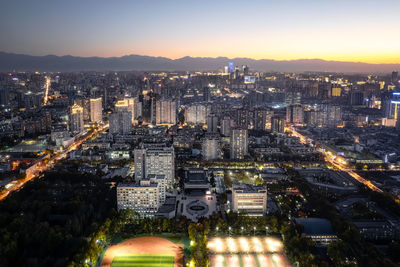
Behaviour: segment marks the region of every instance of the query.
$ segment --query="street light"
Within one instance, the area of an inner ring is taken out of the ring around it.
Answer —
[[[230,225],[228,228],[229,234],[230,236],[231,229]]]
[[[244,228],[245,227],[241,226],[241,232],[243,236],[243,232]]]
[[[265,227],[266,231],[266,236],[268,233],[269,227],[267,226]]]
[[[256,227],[255,226],[253,227],[254,231],[254,235],[255,235]]]

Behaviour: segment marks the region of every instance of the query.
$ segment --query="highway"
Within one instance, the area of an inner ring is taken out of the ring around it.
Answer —
[[[42,176],[42,172],[48,170],[52,169],[57,161],[66,158],[69,152],[78,149],[81,144],[89,139],[94,137],[98,134],[108,129],[108,124],[104,124],[100,128],[92,130],[94,131],[85,135],[84,135],[77,140],[73,142],[70,146],[63,151],[54,155],[46,162],[46,159],[43,159],[36,162],[37,167],[37,171],[33,174],[26,175],[25,179],[20,180],[14,185],[9,188],[5,191],[0,194],[0,201],[6,198],[11,192],[16,191],[22,188],[27,182],[36,178],[40,178]]]
[[[329,162],[330,163],[335,167],[342,171],[346,172],[348,174],[356,180],[361,183],[365,185],[372,190],[378,192],[382,193],[383,191],[372,183],[371,181],[364,178],[355,172],[346,168],[346,167],[341,164],[335,162],[332,158],[327,155],[325,155],[325,161]]]
[[[365,179],[355,172],[347,168],[344,163],[342,163],[336,162],[333,156],[328,154],[324,151],[323,150],[319,150],[324,156],[325,161],[330,163],[335,167],[338,169],[347,173],[353,178],[359,182],[365,185],[372,190],[378,192],[383,192],[382,190],[375,185],[369,180]],[[288,129],[291,133],[292,135],[297,137],[299,138],[301,143],[304,144],[308,143],[313,140],[309,138],[304,136],[296,131],[294,127],[289,127]]]

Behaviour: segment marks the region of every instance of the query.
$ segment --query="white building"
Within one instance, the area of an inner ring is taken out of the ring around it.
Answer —
[[[176,103],[175,101],[167,100],[160,100],[156,102],[156,124],[159,125],[175,125],[176,123]]]
[[[189,106],[188,106],[185,111],[185,117],[186,123],[191,124],[205,124],[207,116],[210,112],[210,106],[208,106],[201,104],[193,104]]]
[[[231,150],[230,153],[231,159],[244,159],[245,155],[249,154],[248,153],[248,133],[246,129],[242,129],[238,128],[232,130],[231,142],[230,146]]]
[[[135,175],[136,180],[140,180],[149,177],[149,175],[164,175],[166,180],[166,186],[170,188],[173,186],[175,178],[175,158],[174,151],[173,147],[159,147],[154,148],[148,148],[134,149]]]
[[[99,98],[90,99],[90,118],[91,122],[98,123],[102,121],[102,99],[101,97]]]
[[[72,133],[79,133],[83,131],[84,129],[83,109],[82,107],[76,104],[75,104],[71,107],[70,114],[70,128]]]
[[[241,212],[246,213],[249,215],[264,215],[267,210],[267,189],[261,186],[253,186],[245,184],[234,184],[232,190],[232,210],[236,212]]]
[[[142,180],[136,183],[125,183],[117,185],[117,201],[118,209],[126,209],[128,208],[134,210],[143,216],[150,216],[157,212],[158,208],[161,206],[160,197],[160,184],[154,179],[148,179]]]

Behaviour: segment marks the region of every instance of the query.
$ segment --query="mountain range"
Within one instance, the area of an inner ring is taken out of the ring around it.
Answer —
[[[172,59],[164,57],[157,57],[137,55],[130,55],[118,57],[93,57],[59,56],[52,55],[38,56],[0,52],[0,71],[58,71],[62,72],[83,71],[127,71],[131,70],[142,71],[214,71],[220,69],[229,64],[228,62],[233,61],[235,66],[248,65],[251,70],[264,71],[291,72],[302,72],[306,71],[319,72],[365,73],[387,73],[400,69],[400,64],[374,64],[355,62],[329,61],[318,59],[280,60],[262,59],[258,60],[249,58],[235,58],[231,59],[224,57],[185,57],[177,59]]]

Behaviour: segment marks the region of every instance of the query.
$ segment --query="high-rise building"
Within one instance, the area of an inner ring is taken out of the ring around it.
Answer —
[[[210,106],[208,106],[201,104],[193,104],[189,106],[188,106],[185,111],[185,117],[186,123],[191,124],[205,124],[207,116],[210,112]]]
[[[228,66],[224,66],[224,74],[229,74],[229,67]]]
[[[214,114],[212,113],[208,115],[207,118],[206,123],[207,121],[207,132],[210,133],[217,133],[218,131],[218,117]]]
[[[234,70],[234,63],[233,62],[229,62],[228,69],[229,73],[232,73]]]
[[[219,144],[219,138],[216,136],[211,136],[213,135],[209,136],[206,136],[203,141],[202,152],[204,161],[205,160],[211,160],[216,159],[218,158]]]
[[[254,111],[254,129],[257,130],[265,130],[267,125],[268,118],[268,116],[270,120],[270,116],[269,115],[273,113],[269,110],[264,108],[256,108]]]
[[[392,74],[391,79],[392,83],[397,84],[399,81],[398,73],[397,71],[393,71]]]
[[[279,116],[273,116],[271,119],[271,129],[273,133],[284,133],[285,119],[283,117]]]
[[[326,122],[325,126],[330,127],[335,127],[342,124],[342,117],[341,106],[339,105],[322,105],[322,113],[325,118],[326,116]]]
[[[83,131],[84,129],[83,110],[83,108],[76,104],[72,106],[70,110],[70,128],[72,133],[79,133]]]
[[[290,105],[292,106],[287,106],[286,113],[286,122],[288,123],[297,125],[298,124],[303,124],[304,122],[304,111],[302,106],[300,105]]]
[[[0,106],[8,106],[10,103],[10,98],[9,89],[7,88],[0,88]]]
[[[231,159],[244,159],[245,155],[249,154],[248,153],[248,134],[247,129],[237,128],[232,130],[231,142],[230,147],[231,151],[230,152]]]
[[[135,110],[135,99],[133,98],[125,98],[122,100],[118,101],[115,105],[115,111],[117,112],[122,111],[126,111],[130,113],[131,113],[131,123],[134,124]]]
[[[164,175],[166,182],[166,186],[170,188],[172,187],[175,181],[175,158],[174,151],[173,147],[152,147],[148,148],[134,149],[135,173],[135,179],[140,180],[146,178],[150,175]]]
[[[172,125],[176,124],[176,103],[175,101],[167,100],[160,100],[156,102],[156,124],[159,125]]]
[[[210,92],[210,88],[207,86],[205,87],[203,87],[203,101],[208,102],[210,102],[211,98]]]
[[[74,104],[76,104],[83,108],[83,119],[85,123],[91,122],[90,121],[90,103],[89,99],[85,98],[76,98],[78,99],[74,99]]]
[[[230,136],[231,134],[231,129],[233,122],[233,121],[230,117],[226,116],[227,117],[224,117],[221,123],[221,134],[225,136]]]
[[[240,71],[239,67],[236,66],[234,72],[234,79],[239,79],[240,75]]]
[[[286,92],[285,97],[285,102],[287,106],[292,105],[296,105],[301,104],[301,92],[297,92],[289,91],[290,92]]]
[[[350,105],[355,106],[362,106],[364,103],[364,92],[355,90],[350,92]]]
[[[100,97],[98,98],[94,98],[90,99],[90,118],[91,122],[98,123],[102,121],[102,98]]]
[[[243,128],[248,129],[250,124],[251,118],[249,109],[245,108],[241,108],[236,110],[237,114],[236,121],[236,125],[239,127]]]
[[[242,67],[243,73],[244,75],[248,75],[249,73],[249,67],[247,65],[243,65]]]
[[[342,88],[337,86],[333,86],[331,89],[330,93],[330,97],[340,97],[341,95],[341,90]]]
[[[112,134],[123,134],[121,135],[130,134],[132,131],[132,114],[130,111],[126,110],[121,110],[113,113],[109,116],[109,132]]]
[[[136,97],[134,100],[134,124],[137,124],[139,120],[142,116],[143,107],[143,103],[140,99],[140,97]]]

